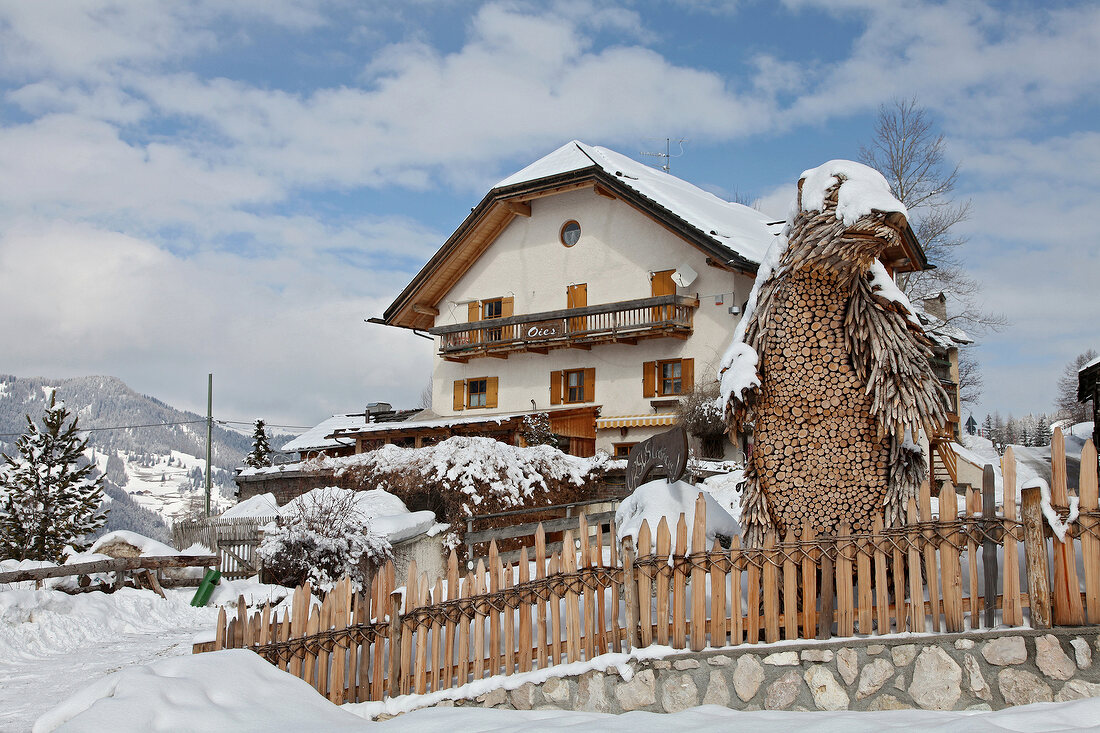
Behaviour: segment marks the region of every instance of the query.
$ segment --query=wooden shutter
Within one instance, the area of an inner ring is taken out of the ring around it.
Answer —
[[[686,394],[693,393],[695,384],[694,371],[694,360],[690,358],[681,360],[681,393]]]
[[[671,277],[676,270],[668,270],[654,273],[651,279],[651,295],[655,297],[659,296],[676,294],[676,286]]]
[[[583,373],[584,387],[584,402],[595,402],[595,368],[585,368]]]
[[[580,283],[567,286],[567,308],[572,308],[583,307],[587,305],[587,283]]]
[[[550,405],[557,405],[561,404],[563,400],[562,388],[563,382],[563,372],[559,370],[550,372]]]
[[[656,397],[656,369],[657,365],[654,360],[653,362],[647,362],[643,364],[643,397],[648,398]]]
[[[486,380],[486,408],[496,408],[498,404],[498,377],[488,377]]]
[[[468,321],[472,322],[481,320],[481,309],[479,300],[468,303]]]
[[[463,410],[465,406],[465,380],[454,380],[453,407],[454,411]]]
[[[501,314],[501,318],[507,318],[514,315],[514,296],[502,297]],[[508,326],[503,329],[502,338],[509,341],[515,337],[515,326]]]

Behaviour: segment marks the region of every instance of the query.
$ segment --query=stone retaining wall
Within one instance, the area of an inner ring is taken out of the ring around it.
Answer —
[[[745,710],[880,710],[918,708],[937,710],[987,710],[1044,701],[1064,701],[1100,695],[1100,660],[1093,664],[1093,655],[1100,652],[1097,627],[1038,631],[1026,629],[994,634],[954,634],[747,647],[743,650],[681,654],[660,659],[630,662],[633,676],[628,682],[613,669],[606,673],[591,671],[575,677],[552,678],[540,684],[527,683],[515,690],[498,689],[474,699],[450,701],[442,704],[517,709],[563,709],[618,713],[630,711],[674,712],[705,703]]]

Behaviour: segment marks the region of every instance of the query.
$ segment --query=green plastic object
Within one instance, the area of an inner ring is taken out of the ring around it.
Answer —
[[[207,571],[194,596],[191,601],[190,606],[203,607],[209,602],[215,586],[219,583],[221,575],[220,571],[216,569]]]

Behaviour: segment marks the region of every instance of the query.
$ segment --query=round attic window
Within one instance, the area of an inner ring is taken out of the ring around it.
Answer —
[[[567,247],[571,247],[578,243],[581,233],[580,225],[574,220],[570,220],[563,225],[560,231],[560,239],[562,244]]]

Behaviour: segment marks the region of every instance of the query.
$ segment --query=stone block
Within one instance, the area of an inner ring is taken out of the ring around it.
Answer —
[[[673,661],[673,668],[679,671],[683,671],[700,668],[700,662],[696,659],[680,659]]]
[[[1079,669],[1086,669],[1090,667],[1092,663],[1092,650],[1087,641],[1081,637],[1076,637],[1069,643],[1074,651],[1076,663]]]
[[[1093,697],[1100,697],[1100,684],[1091,683],[1083,680],[1069,680],[1057,694],[1054,699],[1057,702],[1062,702]]]
[[[851,648],[843,648],[838,651],[836,656],[837,670],[846,685],[851,685],[856,680],[859,670],[858,656],[855,650]]]
[[[857,700],[865,699],[876,692],[891,678],[895,668],[885,657],[873,660],[864,666],[860,674],[856,697]]]
[[[967,677],[967,686],[971,693],[980,698],[987,701],[992,699],[992,693],[981,671],[980,665],[972,654],[966,653],[964,660],[964,667]]]
[[[885,645],[879,644],[870,644],[865,647],[867,655],[874,656],[880,654],[886,649]]]
[[[806,649],[801,652],[800,657],[803,662],[824,663],[832,662],[834,658],[834,651],[827,649]]]
[[[912,663],[916,656],[917,652],[917,647],[913,644],[908,644],[891,647],[891,654],[893,662],[896,667],[905,667]]]
[[[791,651],[779,652],[770,654],[764,658],[764,664],[775,666],[796,666],[800,664],[799,656],[798,652]]]
[[[804,674],[804,678],[814,700],[816,707],[821,710],[848,710],[850,699],[847,693],[828,668],[822,665],[812,665]]]
[[[684,673],[670,675],[660,682],[660,702],[664,712],[673,713],[682,711],[699,704],[698,689],[691,675]]]
[[[905,702],[892,695],[884,694],[871,701],[867,708],[870,711],[897,710],[903,710],[912,709],[912,705]]]
[[[612,712],[610,701],[606,693],[605,674],[593,672],[582,675],[579,680],[577,688],[577,709],[590,712],[598,712],[603,713]]]
[[[518,710],[529,710],[533,708],[536,702],[536,686],[532,683],[528,682],[513,690],[508,694],[513,707]]]
[[[615,697],[624,712],[640,709],[656,703],[656,678],[653,670],[644,670],[634,676],[631,681],[619,684],[615,690]]]
[[[1076,665],[1063,650],[1057,637],[1049,634],[1035,638],[1036,650],[1036,664],[1045,676],[1062,681],[1070,679],[1076,673]]]
[[[709,677],[707,687],[701,704],[711,704],[731,707],[731,694],[724,674],[718,671],[711,671]]]
[[[758,691],[765,678],[764,669],[755,655],[747,654],[738,658],[734,671],[733,677],[734,689],[740,699],[745,702],[749,701]]]
[[[1023,705],[1039,702],[1051,702],[1053,698],[1052,690],[1049,685],[1036,675],[1026,670],[1010,667],[1001,670],[998,675],[998,685],[1006,704],[1010,706]]]
[[[796,699],[803,685],[802,676],[795,670],[790,670],[769,685],[765,693],[764,708],[770,710],[780,710],[787,709]]]
[[[961,695],[961,685],[962,671],[958,664],[944,651],[938,647],[929,647],[924,649],[916,659],[914,666],[912,679],[908,691],[913,700],[922,708],[932,710],[952,710]]]
[[[507,694],[505,690],[501,688],[497,688],[477,697],[476,700],[482,707],[491,708],[504,703],[507,698]]]
[[[716,655],[708,658],[708,664],[715,666],[728,666],[732,664],[732,660],[730,657],[723,655]]]
[[[988,663],[998,666],[1004,666],[1021,664],[1027,660],[1027,653],[1024,638],[1019,636],[1002,637],[986,642],[982,648],[982,654]]]
[[[970,639],[962,638],[964,639],[959,639],[954,642],[955,649],[960,650],[968,650],[974,648],[975,644],[974,640]]]
[[[546,681],[542,687],[542,692],[547,701],[557,704],[564,704],[570,701],[572,693],[570,682],[562,678],[554,677]]]

